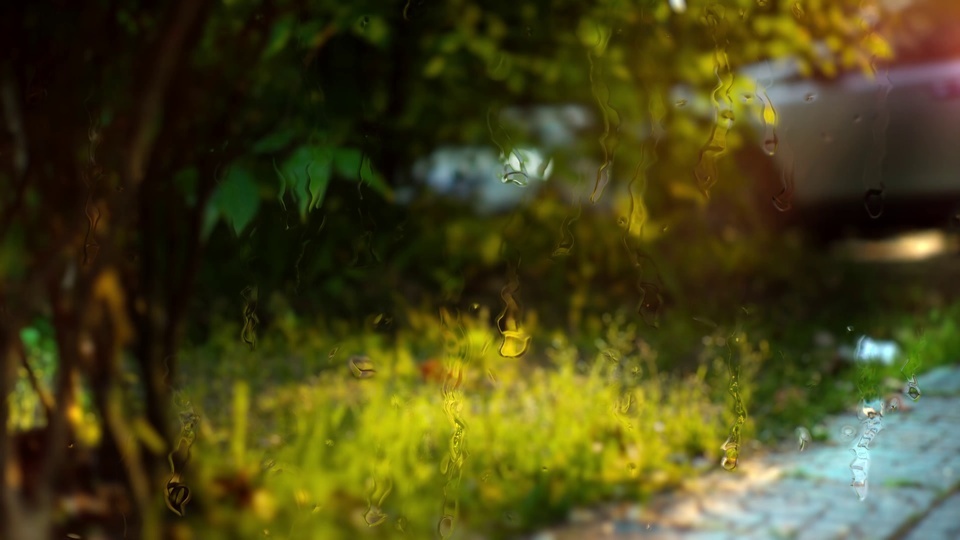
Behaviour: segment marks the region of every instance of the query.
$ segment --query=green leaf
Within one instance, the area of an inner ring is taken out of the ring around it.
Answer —
[[[392,199],[393,195],[391,188],[380,174],[373,169],[369,157],[365,157],[360,150],[353,148],[339,148],[334,153],[334,166],[337,173],[341,176],[355,181],[359,181],[368,186],[380,195],[388,199]]]
[[[257,185],[249,169],[238,164],[232,167],[223,182],[219,185],[215,196],[216,206],[226,221],[231,224],[236,234],[241,234],[256,214],[259,207],[260,201]]]
[[[35,350],[39,348],[41,336],[40,331],[33,327],[26,327],[21,330],[21,340],[28,350]]]
[[[273,132],[259,140],[253,146],[253,152],[259,154],[270,154],[275,153],[287,147],[297,134],[292,130],[281,130]]]
[[[215,200],[211,200],[207,205],[204,212],[204,216],[201,229],[201,238],[205,241],[208,239],[220,218],[220,210],[217,205]]]
[[[274,56],[282,50],[289,41],[293,33],[295,21],[291,14],[281,18],[274,24],[270,38],[262,56],[263,59],[268,59]]]
[[[304,145],[295,150],[283,163],[277,170],[281,185],[279,197],[285,208],[285,195],[288,190],[296,202],[303,220],[310,211],[321,206],[328,186],[331,174],[331,152],[328,147],[317,145]]]
[[[176,173],[172,181],[177,188],[183,195],[188,205],[192,207],[196,204],[196,200],[198,180],[198,170],[194,167],[189,167]]]
[[[2,238],[0,238],[0,282],[12,283],[17,280],[23,277],[29,261],[24,243],[23,232],[22,228],[18,227],[14,227]]]

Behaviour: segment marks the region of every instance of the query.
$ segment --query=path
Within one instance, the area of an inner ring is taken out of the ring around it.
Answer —
[[[919,378],[923,394],[916,404],[903,396],[912,409],[885,413],[882,429],[870,445],[870,466],[867,498],[861,502],[850,485],[853,438],[843,438],[844,425],[860,428],[857,418],[851,414],[833,417],[826,423],[832,440],[809,444],[803,453],[797,450],[752,458],[745,454],[736,473],[729,473],[719,469],[693,481],[677,492],[654,499],[645,505],[622,506],[597,513],[598,518],[582,524],[569,524],[534,535],[533,540],[643,540],[693,539],[702,540],[787,538],[792,539],[885,539],[932,540],[960,538],[960,366],[936,369]]]

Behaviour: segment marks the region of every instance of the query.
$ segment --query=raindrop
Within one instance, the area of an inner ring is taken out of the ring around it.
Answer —
[[[778,138],[776,133],[772,133],[772,136],[764,139],[763,145],[763,149],[765,153],[771,156],[775,155],[778,145]]]
[[[792,189],[783,188],[779,194],[772,197],[773,206],[780,212],[788,212],[792,207]]]
[[[919,388],[918,382],[915,376],[908,382],[908,386],[907,395],[914,401],[918,401],[921,396],[921,392]]]
[[[899,396],[895,395],[888,398],[883,407],[892,411],[899,411],[902,407],[902,400]]]
[[[799,444],[799,451],[802,452],[804,451],[806,446],[811,440],[811,436],[809,431],[804,427],[798,427],[795,431],[798,438]]]
[[[531,340],[531,336],[522,331],[517,331],[503,330],[502,335],[503,339],[499,351],[500,355],[506,358],[516,358],[525,354]]]
[[[610,361],[617,364],[620,360],[620,356],[618,351],[614,349],[606,349],[600,353]]]
[[[802,4],[799,2],[794,2],[792,9],[794,16],[799,20],[801,20],[806,16]]]
[[[675,103],[676,107],[681,108],[685,106],[687,104],[687,100],[685,99],[678,99]]]
[[[814,102],[817,98],[816,94],[811,92],[812,93],[808,93],[804,96],[804,100],[809,103],[810,102]]]
[[[470,305],[471,309],[475,311],[479,310],[480,306],[480,304],[476,302],[475,302]]]
[[[669,229],[670,228],[666,225],[665,225],[661,228],[661,232],[664,233],[666,233]],[[960,221],[960,214],[958,214],[957,219],[958,217],[958,221]]]
[[[853,332],[854,328],[853,326],[847,326],[846,328],[847,332]]]
[[[721,448],[725,452],[721,460],[721,465],[725,470],[730,471],[735,470],[738,464],[739,452],[739,444],[731,438],[728,438]]]
[[[844,440],[852,440],[856,435],[857,431],[855,427],[851,425],[843,425],[840,430],[841,436]]]
[[[371,325],[375,331],[381,331],[388,330],[392,326],[393,322],[393,317],[384,313],[379,313],[371,319]]]
[[[652,283],[643,282],[638,285],[638,290],[640,294],[640,299],[638,303],[637,311],[644,323],[653,328],[659,328],[660,311],[664,302],[664,298],[658,286]]]
[[[381,524],[389,517],[376,506],[371,506],[363,515],[364,520],[368,526],[372,528]]]
[[[858,418],[862,420],[871,420],[878,417],[883,415],[872,406],[863,405],[861,409],[858,412]]]
[[[376,371],[372,362],[367,356],[353,356],[348,361],[348,365],[354,377],[360,379],[372,378],[375,375]]]
[[[884,186],[881,182],[879,188],[868,188],[864,195],[864,206],[870,218],[875,219],[879,218],[883,213]]]
[[[440,537],[444,539],[449,538],[453,531],[454,527],[454,517],[450,515],[444,515],[440,520],[438,524],[437,530]]]

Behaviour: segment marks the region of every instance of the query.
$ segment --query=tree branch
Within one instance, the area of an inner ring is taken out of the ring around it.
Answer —
[[[29,159],[27,139],[25,132],[12,70],[5,66],[0,83],[0,98],[7,129],[12,135],[14,145],[13,160],[13,167],[16,186],[14,197],[10,204],[5,207],[0,215],[0,238],[4,237],[22,203],[26,185],[26,172]]]
[[[160,118],[167,93],[174,74],[187,46],[188,36],[197,35],[194,31],[202,21],[201,13],[210,3],[206,0],[181,0],[176,6],[167,26],[160,39],[154,46],[154,59],[146,64],[144,68],[149,74],[143,82],[139,95],[135,102],[138,106],[134,119],[134,124],[129,141],[126,168],[127,181],[135,187],[140,185],[144,177],[153,149],[153,144],[156,134],[156,125]]]

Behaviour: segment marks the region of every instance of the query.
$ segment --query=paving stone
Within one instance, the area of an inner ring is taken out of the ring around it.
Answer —
[[[574,535],[558,532],[555,539],[618,540],[756,538],[789,537],[803,539],[848,538],[852,540],[887,538],[915,516],[928,512],[940,493],[960,486],[960,397],[941,397],[924,395],[911,411],[892,413],[884,418],[884,428],[871,443],[868,498],[861,502],[850,485],[853,440],[832,440],[810,446],[808,450],[758,455],[744,463],[734,474],[717,471],[692,480],[685,491],[657,498],[644,508],[642,519],[631,519],[616,523],[586,525]],[[937,507],[910,532],[909,540],[960,538],[960,495],[955,495]],[[960,395],[960,369],[930,379],[931,388],[951,388],[955,379]],[[828,419],[826,428],[839,434],[841,425],[861,426],[853,413]],[[644,519],[655,526],[646,530]]]
[[[945,500],[908,533],[905,540],[954,540],[960,537],[960,492]]]
[[[955,395],[960,394],[960,370],[955,366],[941,366],[919,376],[918,381],[921,392],[929,394],[944,394]]]

